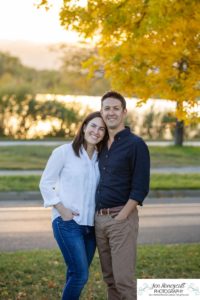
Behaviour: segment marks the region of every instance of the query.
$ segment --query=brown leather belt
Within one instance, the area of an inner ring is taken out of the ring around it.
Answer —
[[[120,212],[124,206],[116,206],[118,207],[107,208],[103,208],[97,211],[97,215],[109,215],[111,214]]]

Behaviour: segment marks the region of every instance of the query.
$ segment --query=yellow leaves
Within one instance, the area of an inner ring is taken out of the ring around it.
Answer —
[[[200,103],[198,103],[198,101],[191,98],[186,99],[184,96],[183,96],[176,100],[177,104],[176,111],[176,116],[179,121],[183,120],[185,121],[185,125],[188,125],[192,123],[198,123],[200,120],[200,112],[199,114],[200,108]]]
[[[167,99],[171,99],[178,102],[189,101],[190,106],[194,105],[196,97],[200,96],[199,77],[200,52],[199,50],[200,36],[199,32],[200,16],[200,2],[195,0],[188,1],[160,0],[143,1],[139,0],[126,1],[122,0],[88,0],[88,5],[80,8],[78,5],[70,6],[73,2],[69,0],[65,4],[61,10],[61,21],[63,26],[67,27],[71,26],[81,34],[92,37],[98,36],[98,41],[97,46],[99,55],[89,59],[84,65],[89,71],[90,78],[98,69],[104,69],[105,73],[105,77],[111,81],[113,87],[116,88],[130,96],[134,95],[141,99],[140,103],[144,102],[148,97],[161,97]],[[177,116],[180,118],[188,118],[189,114],[183,111],[183,109],[177,109]],[[186,69],[183,68],[182,60],[186,62]]]
[[[50,5],[48,0],[39,0],[41,1],[37,4],[36,5],[37,8],[44,7],[47,12],[50,8],[52,6]]]
[[[92,56],[92,57],[82,63],[83,68],[87,69],[88,71],[88,78],[92,78],[94,76],[95,72],[96,72],[101,68],[100,66],[100,62],[94,57],[96,56]]]
[[[148,100],[149,97],[146,97],[142,98],[138,100],[137,101],[136,106],[138,107],[142,107],[144,103]]]
[[[191,53],[192,52],[188,49],[186,47],[183,51],[183,55],[187,57],[188,56],[189,57]]]
[[[180,75],[180,79],[184,79],[182,80],[186,79],[187,76],[185,72],[181,72]]]
[[[185,111],[183,111],[177,110],[176,113],[176,117],[179,121],[186,120],[186,116],[187,116]]]

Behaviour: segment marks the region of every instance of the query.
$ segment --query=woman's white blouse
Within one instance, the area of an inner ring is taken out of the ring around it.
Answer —
[[[72,143],[68,143],[56,148],[52,153],[43,172],[40,183],[40,190],[44,200],[44,206],[47,207],[52,206],[60,202],[67,208],[68,208],[79,213],[79,216],[74,216],[74,220],[81,225],[87,225],[94,226],[95,202],[95,195],[96,189],[99,179],[99,172],[97,158],[97,151],[94,152],[92,159],[91,160],[83,147],[81,149],[80,157],[76,156],[72,147]],[[52,220],[53,220],[60,215],[56,208],[52,207]]]

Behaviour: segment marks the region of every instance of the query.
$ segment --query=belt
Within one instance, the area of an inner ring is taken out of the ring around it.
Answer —
[[[97,215],[109,215],[113,213],[117,213],[121,211],[124,206],[116,206],[118,207],[107,208],[103,208],[97,211]]]

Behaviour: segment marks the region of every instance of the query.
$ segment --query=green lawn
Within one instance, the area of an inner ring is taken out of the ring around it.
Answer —
[[[163,190],[178,189],[200,189],[200,174],[152,174],[151,177],[150,188],[153,190],[160,190],[165,189]]]
[[[9,147],[0,147],[0,169],[43,169],[50,154],[55,147],[45,146],[11,146]],[[200,166],[200,147],[188,147],[190,146],[180,147],[169,146],[167,147],[149,147],[150,151],[151,159],[151,167],[167,167],[196,166]]]
[[[172,167],[191,166],[200,166],[200,147],[185,146],[183,147],[167,146],[169,147],[150,147],[150,153],[151,157],[152,167]]]
[[[166,189],[164,190],[177,189],[200,189],[200,174],[179,174],[177,177],[177,174],[153,174],[151,177],[151,183],[150,185],[152,190],[159,190]],[[0,176],[0,191],[4,192],[9,191],[37,191],[39,183],[40,176],[30,175],[32,176]]]
[[[61,292],[65,277],[65,267],[61,256],[58,250],[34,250],[26,252],[4,253],[0,253],[0,299],[5,300],[13,299],[40,300],[53,300],[61,298]],[[184,245],[140,245],[138,249],[137,278],[199,278],[200,274],[200,244],[186,244]],[[81,298],[83,300],[106,300],[105,286],[102,280],[98,255],[96,254],[91,267],[90,279]]]
[[[40,176],[31,175],[29,176],[0,176],[0,190],[1,192],[16,191],[36,191],[39,189],[38,185],[39,185]]]
[[[0,147],[0,169],[14,169],[12,170],[19,169],[23,170],[28,169],[43,169],[46,163],[48,158],[52,151],[55,147],[49,146],[13,146],[7,147]]]

